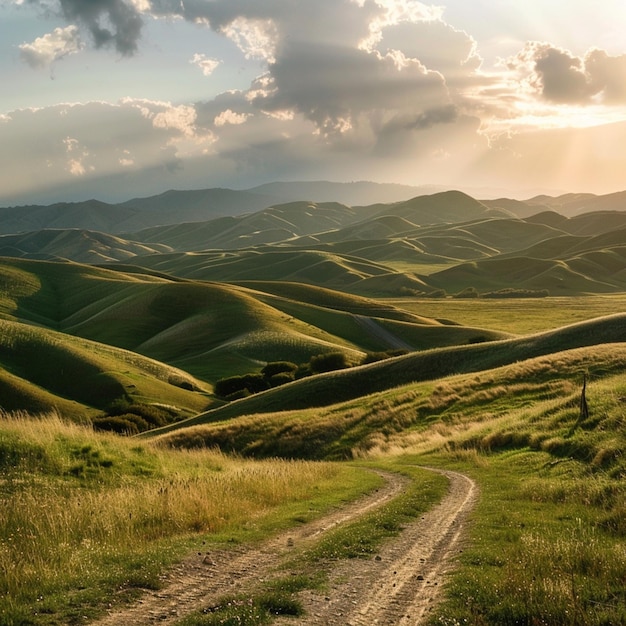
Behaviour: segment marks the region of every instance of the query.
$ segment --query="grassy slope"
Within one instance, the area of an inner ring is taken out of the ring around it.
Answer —
[[[396,347],[382,335],[421,349],[439,342],[446,344],[465,343],[478,334],[476,330],[442,325],[432,320],[369,299],[350,296],[334,291],[291,284],[250,283],[252,289],[230,285],[173,279],[131,268],[117,271],[71,263],[50,263],[5,258],[0,265],[0,313],[5,319],[28,322],[137,352],[184,369],[209,381],[234,373],[245,373],[258,369],[269,360],[308,361],[311,356],[328,351],[344,351],[353,362],[366,352]],[[356,315],[371,321],[370,327],[384,326],[384,332],[365,330]],[[483,337],[492,339],[501,335],[481,330]],[[277,289],[277,295],[266,292]]]
[[[554,353],[479,372],[408,385],[321,409],[263,414],[182,430],[160,439],[176,447],[216,445],[250,455],[318,458],[397,459],[400,463],[434,465],[457,469],[475,477],[482,494],[471,520],[469,543],[459,555],[460,568],[448,581],[444,604],[431,614],[431,625],[471,623],[486,626],[510,626],[532,624],[605,626],[626,623],[626,486],[626,433],[624,417],[626,346],[621,343],[586,347]],[[591,381],[587,388],[588,417],[579,412],[581,381],[584,373]]]
[[[0,255],[17,256],[36,255],[36,258],[67,259],[83,263],[102,263],[114,261],[123,261],[138,255],[160,253],[170,251],[169,247],[158,243],[150,246],[127,240],[111,235],[99,232],[80,229],[48,229],[28,233],[0,236]]]
[[[241,416],[270,411],[281,411],[326,406],[416,381],[435,380],[440,377],[467,372],[477,372],[541,356],[582,347],[626,341],[626,314],[618,314],[576,324],[559,329],[513,339],[448,348],[435,349],[403,356],[372,364],[303,379],[224,406],[153,432],[152,435],[206,423],[217,422]]]
[[[502,427],[500,419],[514,409],[557,398],[563,398],[562,404],[575,412],[577,408],[575,395],[585,371],[593,379],[621,375],[626,361],[626,347],[619,343],[564,351],[470,374],[462,374],[404,385],[321,408],[252,414],[236,419],[174,430],[160,436],[159,441],[178,447],[194,446],[202,442],[209,446],[217,445],[223,449],[260,457],[277,455],[298,458],[345,458],[361,457],[372,451],[397,453],[433,436],[435,441],[441,443],[449,431],[456,429],[467,438],[469,431],[461,424],[476,423],[477,428],[489,423],[491,432],[499,432]],[[563,454],[573,451],[563,448]]]
[[[235,281],[253,280],[296,281],[371,295],[396,294],[408,291],[428,293],[436,288],[455,293],[469,287],[490,291],[511,287],[536,290],[549,290],[552,295],[615,292],[626,288],[626,263],[622,249],[623,229],[609,229],[600,216],[590,216],[581,221],[563,218],[558,223],[550,224],[538,218],[528,220],[481,216],[471,221],[459,221],[463,213],[458,213],[451,224],[436,223],[412,228],[409,221],[395,215],[385,215],[348,227],[286,240],[278,246],[257,246],[272,240],[266,232],[264,242],[251,240],[237,250],[154,255],[140,259],[146,266],[189,278]],[[403,226],[409,230],[397,232]]]
[[[80,418],[106,408],[117,402],[127,399],[145,403],[162,403],[178,407],[184,413],[194,413],[208,406],[209,401],[205,394],[198,391],[209,388],[185,372],[131,352],[46,329],[10,321],[0,321],[0,384],[2,388],[2,407],[6,410],[23,410],[38,412],[56,409],[65,415]]]
[[[3,391],[2,407],[9,410],[45,411],[55,406],[61,413],[74,417],[93,413],[127,397],[137,401],[158,402],[179,406],[185,415],[208,408],[209,399],[179,388],[181,381],[188,379],[190,388],[212,388],[193,380],[193,376],[211,382],[228,375],[258,371],[266,361],[287,360],[301,363],[322,352],[343,351],[351,362],[359,362],[367,351],[376,351],[401,346],[421,347],[435,342],[465,343],[477,333],[473,329],[443,326],[431,320],[377,302],[325,290],[290,286],[294,297],[308,291],[304,303],[236,286],[175,280],[133,271],[120,272],[72,263],[56,263],[4,259],[0,265],[0,312],[4,329],[0,384]],[[176,374],[177,386],[168,385],[164,374],[152,380],[146,372],[127,371],[127,349],[160,362],[158,371],[171,371],[174,366],[191,374]],[[76,337],[98,342],[98,347],[90,348]],[[105,352],[104,344],[112,346],[103,361],[95,358]],[[64,334],[47,332],[54,329]]]
[[[279,461],[251,462],[228,457],[216,451],[179,452],[137,444],[136,440],[95,433],[91,430],[65,423],[53,415],[39,419],[15,418],[1,414],[0,425],[0,621],[5,626],[79,624],[104,614],[109,606],[137,599],[143,591],[159,589],[164,569],[191,552],[230,548],[244,541],[254,541],[283,528],[311,519],[381,484],[378,475],[340,464]]]

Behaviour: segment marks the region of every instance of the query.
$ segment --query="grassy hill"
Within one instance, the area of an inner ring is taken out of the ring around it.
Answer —
[[[5,239],[7,253],[85,259],[107,266],[0,257],[0,550],[9,566],[0,567],[0,623],[50,625],[81,622],[162,583],[164,568],[188,554],[241,543],[306,520],[379,485],[379,478],[362,469],[372,465],[412,476],[414,490],[427,483],[417,465],[452,468],[472,476],[481,489],[457,572],[448,576],[443,606],[433,611],[433,623],[593,625],[626,624],[626,472],[624,403],[626,396],[626,317],[619,297],[580,294],[626,292],[626,234],[621,194],[600,198],[586,193],[523,202],[480,202],[460,193],[445,193],[382,206],[356,207],[322,202],[272,203],[261,213],[143,231],[150,243],[78,230],[43,230]],[[350,367],[301,379],[227,403],[212,394],[213,384],[224,376],[257,372],[270,360],[306,361],[317,354],[341,352]],[[455,293],[472,286],[483,294],[511,287],[577,296],[543,299],[531,314],[531,300],[499,301],[487,315],[486,299],[430,298],[377,299],[379,294],[426,294],[436,288]],[[136,425],[163,410],[168,424],[134,438],[106,436],[68,423],[116,419],[137,407]],[[280,581],[290,602],[298,604],[298,589],[332,588],[319,568],[309,577],[296,551]],[[144,211],[165,216],[176,193],[115,213],[122,224]],[[57,219],[100,219],[108,208],[91,203],[54,209]],[[366,353],[402,347],[411,352],[360,366]],[[208,196],[198,193],[187,196],[190,210],[204,212]],[[50,215],[24,210],[22,224],[42,224]],[[221,619],[214,606],[188,624]],[[363,546],[371,532],[349,528],[357,545]],[[581,411],[582,380],[586,381],[588,408]],[[577,213],[602,206],[605,212]]]
[[[585,347],[596,347],[603,344],[615,344],[617,350],[621,349],[620,343],[626,341],[626,314],[617,314],[566,326],[556,330],[510,339],[483,343],[480,335],[469,336],[469,345],[425,350],[371,364],[307,378],[217,408],[156,432],[167,432],[201,424],[225,421],[237,417],[265,412],[289,411],[306,408],[326,406],[350,400],[357,400],[363,396],[419,381],[430,381],[455,374],[484,371],[518,362]],[[615,361],[621,367],[622,361]]]
[[[53,260],[70,260],[82,263],[90,263],[94,264],[128,260],[136,256],[161,253],[172,251],[167,245],[159,244],[147,245],[122,239],[118,237],[100,232],[81,229],[47,229],[16,235],[0,235],[0,256],[23,257]]]
[[[621,376],[626,362],[626,348],[621,344],[608,344],[553,352],[494,367],[460,367],[471,373],[436,376],[415,376],[411,383],[408,376],[384,390],[381,385],[370,388],[367,370],[362,368],[360,394],[350,399],[348,395],[337,396],[325,406],[306,408],[304,403],[282,411],[275,402],[267,401],[251,410],[240,410],[240,416],[234,419],[234,406],[210,412],[201,419],[190,419],[173,426],[155,430],[145,435],[177,448],[203,445],[250,456],[322,459],[349,459],[364,456],[375,448],[409,445],[411,438],[430,428],[457,428],[460,434],[463,422],[493,423],[500,416],[529,403],[562,398],[560,405],[571,403],[584,373],[594,378]],[[331,381],[331,385],[338,387],[340,381]],[[520,441],[520,448],[529,443]]]
[[[35,413],[55,410],[67,417],[83,421],[117,404],[130,403],[169,405],[181,416],[199,411],[211,404],[208,394],[210,387],[181,370],[118,348],[30,325],[3,320],[0,324],[0,405],[4,411],[20,410]]]
[[[5,388],[16,387],[10,401],[6,392],[4,408],[32,410],[57,406],[62,413],[78,414],[80,407],[65,405],[55,399],[61,397],[100,409],[125,395],[150,398],[151,403],[162,392],[138,389],[129,395],[129,382],[110,379],[102,372],[123,370],[126,350],[159,363],[164,372],[175,367],[204,382],[190,382],[187,386],[211,391],[211,384],[226,376],[258,372],[268,361],[306,363],[315,355],[341,351],[349,363],[359,363],[367,353],[400,348],[415,350],[438,345],[464,344],[476,337],[491,339],[503,337],[502,333],[446,324],[368,299],[300,284],[258,282],[245,286],[180,280],[149,274],[137,268],[118,271],[79,264],[10,259],[0,261],[0,318],[6,322],[7,342],[2,362],[5,373]],[[72,377],[67,379],[67,388],[54,386],[57,361],[69,358],[68,371],[92,372],[89,382],[77,376],[81,392],[72,389]],[[92,356],[78,337],[121,351],[110,366],[91,363]],[[20,337],[32,327],[32,342],[21,339],[20,349],[10,348],[13,325],[24,330]],[[59,355],[52,351],[45,367],[36,360],[38,346],[58,345]],[[201,410],[212,401],[204,397],[200,404],[180,399],[164,402]],[[43,383],[38,368],[40,364],[48,374]],[[96,395],[93,379],[104,389]],[[49,394],[43,400],[39,388]],[[172,396],[168,387],[161,395]]]
[[[421,295],[444,291],[453,294],[472,288],[482,293],[507,289],[547,291],[555,295],[625,290],[626,268],[621,264],[619,249],[626,233],[626,212],[618,211],[622,196],[569,195],[552,201],[544,197],[525,201],[480,201],[458,191],[447,191],[391,203],[351,206],[335,202],[298,201],[272,204],[254,212],[220,216],[197,222],[165,223],[129,233],[121,237],[83,229],[35,231],[1,237],[0,250],[6,255],[26,258],[63,259],[92,263],[133,263],[155,271],[189,279],[231,282],[254,280],[299,282],[364,295]],[[223,189],[170,194],[128,203],[126,210],[164,216],[170,203],[177,199],[199,218],[210,198],[233,203],[235,196]],[[561,204],[581,203],[590,211],[569,216],[557,212]],[[603,278],[604,265],[578,259],[581,254],[598,259],[605,250],[610,277]],[[514,258],[519,270],[511,272],[510,258]],[[58,208],[62,215],[75,209]],[[112,226],[102,222],[103,231]]]

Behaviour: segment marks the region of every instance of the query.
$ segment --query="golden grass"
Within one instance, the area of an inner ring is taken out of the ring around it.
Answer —
[[[216,450],[172,451],[127,439],[95,433],[83,427],[62,421],[55,413],[36,419],[20,414],[0,416],[0,449],[22,451],[11,467],[4,467],[0,488],[0,595],[6,599],[32,598],[33,593],[50,594],[82,584],[96,585],[108,576],[119,577],[116,584],[123,582],[125,562],[153,558],[156,545],[162,540],[173,544],[191,536],[237,537],[247,532],[250,539],[270,524],[286,524],[284,517],[271,521],[279,510],[309,510],[310,504],[324,494],[347,492],[337,486],[356,470],[326,463],[274,460],[255,462],[227,456]]]

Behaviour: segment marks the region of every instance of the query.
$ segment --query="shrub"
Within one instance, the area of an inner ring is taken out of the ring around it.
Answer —
[[[96,418],[93,421],[93,426],[95,430],[99,430],[115,432],[119,434],[130,435],[138,434],[140,432],[137,424],[123,416]]]
[[[299,379],[309,376],[313,374],[313,372],[311,368],[310,363],[304,363],[299,365],[295,373],[294,378]]]
[[[361,362],[361,364],[365,364],[372,363],[389,358],[406,354],[408,353],[408,350],[402,349],[391,349],[391,350],[375,352],[368,352]]]
[[[149,404],[136,403],[134,404],[122,405],[110,408],[107,415],[112,417],[123,416],[131,414],[142,418],[151,427],[158,427],[166,425],[175,420],[178,416],[178,412]]]
[[[446,298],[447,296],[447,292],[443,289],[436,289],[426,294],[427,297],[432,298]]]
[[[487,298],[536,298],[549,297],[550,293],[548,289],[537,290],[533,290],[510,288],[506,288],[499,290],[482,294],[482,297]]]
[[[221,397],[226,398],[246,390],[253,394],[267,389],[271,386],[262,374],[247,374],[240,376],[235,376],[218,380],[215,384],[214,390],[216,394]]]
[[[322,373],[347,368],[349,365],[346,356],[343,352],[331,352],[322,354],[312,357],[310,361],[310,367],[312,372],[317,373]]]
[[[268,363],[262,368],[261,373],[265,378],[271,379],[274,375],[278,374],[287,373],[294,373],[298,368],[297,364],[287,361],[277,361]]]
[[[279,372],[281,373],[274,374],[269,380],[271,386],[276,387],[285,384],[294,380],[294,372]]]

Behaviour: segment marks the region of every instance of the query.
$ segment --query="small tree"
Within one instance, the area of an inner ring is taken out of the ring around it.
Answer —
[[[288,373],[293,374],[297,370],[298,366],[294,363],[287,361],[277,361],[275,362],[269,362],[262,368],[261,373],[264,377],[270,379],[277,374]]]
[[[349,365],[346,356],[343,352],[328,352],[330,353],[320,354],[311,358],[310,361],[310,368],[313,373],[322,373],[347,368]]]

